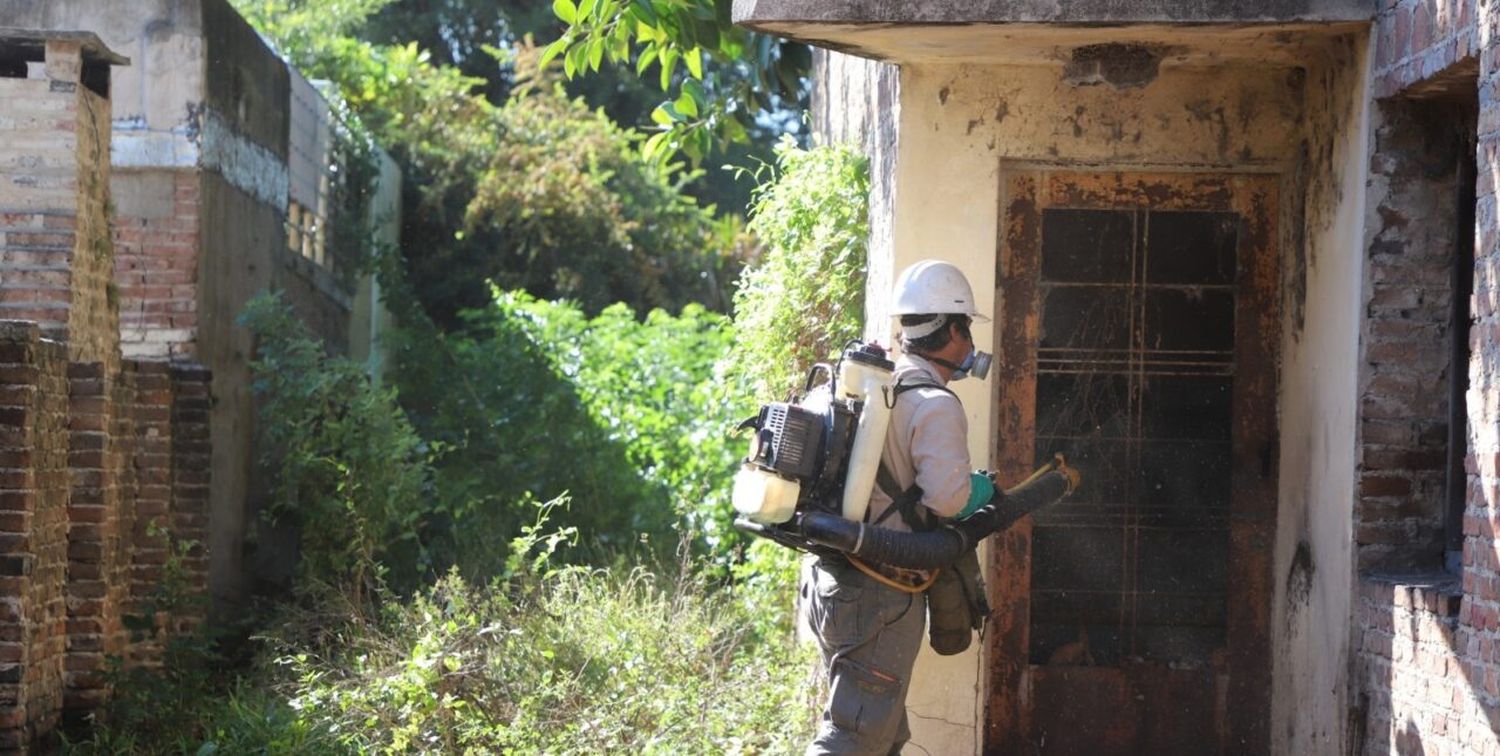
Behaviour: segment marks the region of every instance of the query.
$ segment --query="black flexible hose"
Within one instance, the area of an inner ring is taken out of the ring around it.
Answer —
[[[800,531],[810,541],[873,561],[904,568],[929,569],[947,566],[954,562],[967,550],[992,533],[1004,531],[1023,517],[1059,500],[1070,491],[1071,481],[1067,474],[1056,470],[997,495],[996,513],[981,524],[967,520],[949,524],[930,531],[917,533],[899,531],[848,520],[836,515],[820,512],[808,512],[800,517]]]
[[[951,564],[964,552],[965,538],[953,529],[946,527],[919,533],[898,531],[848,520],[836,515],[820,512],[809,512],[801,518],[801,530],[809,540],[856,556],[899,567],[925,569],[940,567]]]

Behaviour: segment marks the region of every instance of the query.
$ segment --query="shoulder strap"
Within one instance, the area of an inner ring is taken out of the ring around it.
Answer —
[[[932,529],[933,524],[919,506],[923,493],[922,489],[915,484],[905,490],[901,489],[894,476],[882,461],[877,470],[876,481],[880,488],[894,502],[871,524],[878,525],[883,522],[893,513],[899,513],[904,523],[914,532],[922,532]],[[951,390],[942,385],[926,381],[919,381],[907,383],[898,381],[892,392],[892,403],[904,393],[919,388],[933,388],[957,398]]]
[[[932,529],[933,523],[925,516],[919,504],[923,495],[922,489],[915,484],[902,491],[893,475],[882,462],[877,470],[876,482],[893,503],[871,524],[878,525],[885,521],[892,513],[899,513],[903,522],[914,532],[922,532]]]
[[[919,388],[930,388],[938,390],[956,398],[958,397],[953,391],[945,386],[939,384],[926,381],[919,381],[907,383],[898,381],[892,391],[892,400],[909,391]]]

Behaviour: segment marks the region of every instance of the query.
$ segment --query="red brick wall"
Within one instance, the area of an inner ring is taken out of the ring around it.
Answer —
[[[1454,575],[1433,568],[1419,574],[1366,571],[1361,577],[1354,621],[1356,647],[1354,748],[1359,753],[1500,754],[1500,547],[1495,536],[1500,516],[1500,298],[1500,251],[1497,247],[1494,172],[1500,169],[1500,104],[1496,100],[1496,54],[1500,40],[1488,39],[1500,17],[1492,6],[1449,0],[1403,0],[1384,4],[1377,22],[1374,64],[1377,96],[1415,97],[1424,100],[1411,106],[1421,110],[1427,98],[1459,93],[1472,101],[1477,86],[1477,167],[1473,323],[1469,332],[1467,488],[1461,573]],[[1383,294],[1378,289],[1380,266],[1371,260],[1377,295],[1417,312],[1437,286],[1439,259],[1419,251],[1414,264],[1431,274],[1410,274],[1410,282]],[[1440,215],[1441,210],[1422,198],[1424,176],[1405,178],[1407,198],[1373,198],[1382,212],[1394,212],[1409,220]],[[1383,397],[1367,396],[1361,429],[1366,449],[1382,436],[1368,406]],[[1380,182],[1384,161],[1378,129],[1371,176]],[[1426,490],[1408,500],[1413,514],[1420,517],[1432,495]],[[1381,392],[1399,397],[1413,395],[1384,384]],[[1412,412],[1407,430],[1420,429],[1419,413]],[[1411,449],[1419,461],[1427,461],[1425,446]],[[1370,319],[1379,320],[1383,311],[1371,305]],[[1420,365],[1428,355],[1418,354],[1408,364]],[[1427,485],[1411,477],[1413,488]],[[1411,229],[1396,232],[1405,239]]]
[[[64,345],[42,339],[36,324],[0,320],[0,541],[4,546],[0,562],[0,751],[24,750],[54,728],[61,712],[66,638],[67,507],[69,494],[66,358]]]
[[[1452,339],[1468,339],[1468,333],[1451,334],[1452,285],[1450,279],[1456,249],[1460,167],[1470,143],[1462,131],[1474,129],[1474,115],[1458,105],[1397,99],[1376,106],[1373,148],[1367,184],[1377,223],[1370,231],[1368,251],[1369,287],[1362,335],[1359,488],[1354,524],[1358,568],[1439,567],[1443,564]]]
[[[1386,753],[1469,754],[1491,756],[1500,752],[1493,722],[1500,722],[1500,676],[1487,660],[1495,658],[1494,613],[1475,615],[1457,582],[1394,576],[1368,577],[1362,582],[1356,608],[1361,627],[1359,638],[1360,674],[1357,680],[1364,716],[1357,753],[1376,754]]]
[[[122,353],[127,357],[189,359],[196,355],[198,258],[200,221],[199,208],[199,175],[197,170],[153,171],[153,181],[129,188],[171,195],[153,203],[122,203],[134,212],[117,215],[114,222],[115,278],[118,291]]]
[[[1374,35],[1374,97],[1382,98],[1398,94],[1418,83],[1432,81],[1461,61],[1478,55],[1481,41],[1475,21],[1478,0],[1382,0]]]
[[[157,664],[165,636],[194,627],[203,615],[190,603],[154,616],[155,631],[127,634],[126,619],[159,608],[165,580],[172,577],[180,600],[203,594],[206,583],[208,444],[209,373],[198,366],[126,361],[112,373],[100,363],[68,363],[63,344],[43,339],[36,324],[0,320],[0,751],[32,747],[53,730],[63,711],[85,713],[109,696],[107,670],[115,658],[138,664]],[[187,543],[175,561],[168,551]]]
[[[202,604],[191,599],[207,595],[208,490],[211,448],[208,427],[210,373],[196,365],[141,361],[126,363],[135,373],[135,402],[131,413],[135,428],[131,449],[135,509],[131,532],[128,615],[153,621],[150,632],[133,634],[128,652],[133,664],[154,665],[161,661],[162,644],[169,634],[191,630],[204,618]],[[181,591],[181,595],[163,595],[170,591]]]

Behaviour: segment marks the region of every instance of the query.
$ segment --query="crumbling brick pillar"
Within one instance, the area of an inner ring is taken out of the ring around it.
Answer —
[[[135,374],[135,400],[130,409],[135,431],[130,448],[130,467],[134,476],[134,511],[130,539],[132,553],[129,600],[126,615],[140,620],[141,626],[132,629],[130,660],[132,664],[154,666],[160,662],[161,646],[158,632],[160,621],[155,615],[159,607],[163,569],[169,560],[168,528],[170,524],[172,463],[172,389],[169,365],[163,362],[128,362],[124,366]]]
[[[174,364],[171,371],[172,393],[172,502],[171,525],[175,538],[183,545],[180,568],[184,587],[193,595],[206,596],[209,564],[206,550],[209,536],[209,526],[212,442],[210,432],[210,422],[212,373],[207,368],[191,363]],[[175,631],[184,632],[202,619],[202,615],[190,612],[179,615]]]
[[[0,321],[0,752],[27,751],[53,731],[60,716],[63,695],[66,611],[64,590],[67,555],[67,509],[69,496],[66,358],[64,345],[41,338],[39,326],[28,322]]]
[[[119,477],[123,466],[120,429],[113,391],[119,376],[110,374],[102,363],[74,363],[69,366],[69,466],[73,485],[69,504],[68,565],[68,646],[65,709],[90,711],[107,696],[105,673],[109,658],[120,656],[124,650],[123,613],[129,589],[128,571],[131,557],[126,547],[131,514],[123,510]]]
[[[86,43],[79,38],[47,39],[39,77],[0,79],[0,181],[0,318],[34,320],[42,326],[47,337],[66,342],[70,358],[81,361],[111,360],[118,348],[118,320],[109,293],[113,265],[112,248],[108,223],[109,188],[110,100],[85,85],[85,71],[101,64],[86,59]],[[104,81],[109,67],[104,62]]]
[[[210,372],[198,365],[157,362],[126,362],[127,372],[134,374],[133,432],[128,475],[133,475],[134,518],[131,535],[130,596],[126,615],[151,623],[130,638],[129,657],[132,664],[153,666],[161,662],[162,642],[171,634],[192,631],[202,619],[207,577],[208,496],[210,443],[208,425]]]

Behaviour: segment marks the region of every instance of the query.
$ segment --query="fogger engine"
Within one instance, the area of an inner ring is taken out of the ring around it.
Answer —
[[[789,522],[797,512],[824,512],[855,520],[862,519],[879,463],[892,403],[891,384],[894,366],[881,346],[852,341],[835,365],[819,363],[809,370],[801,397],[763,405],[759,414],[739,426],[753,430],[749,452],[735,478],[732,503],[741,516],[758,525],[773,526]],[[827,379],[818,384],[819,375]]]

